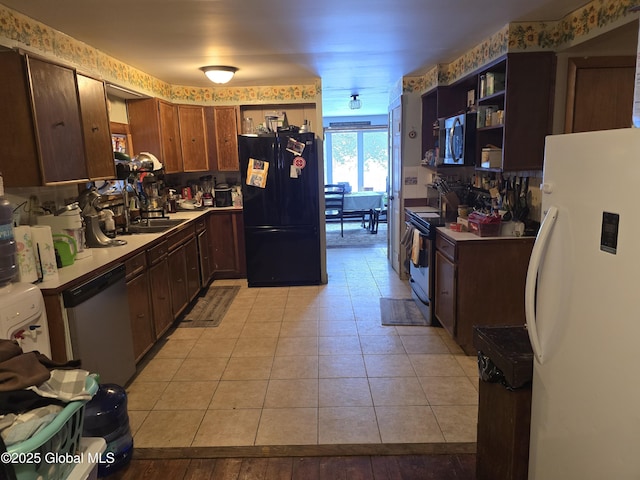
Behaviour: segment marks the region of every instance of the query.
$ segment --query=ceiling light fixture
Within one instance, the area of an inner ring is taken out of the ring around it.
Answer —
[[[238,70],[238,68],[230,66],[205,66],[200,68],[211,81],[218,84],[223,84],[229,82]]]
[[[361,107],[361,102],[358,98],[359,94],[353,94],[349,103],[349,108],[353,110],[362,108]]]

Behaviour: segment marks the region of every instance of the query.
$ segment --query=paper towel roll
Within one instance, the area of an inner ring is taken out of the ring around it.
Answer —
[[[31,226],[31,231],[36,259],[36,263],[40,265],[42,272],[42,280],[45,281],[58,278],[58,273],[52,236],[52,231],[50,226],[40,225],[35,226]]]
[[[31,227],[27,226],[19,226],[14,228],[14,235],[16,243],[16,252],[19,275],[19,282],[31,283],[38,280],[38,272],[36,263],[35,248],[32,239]]]

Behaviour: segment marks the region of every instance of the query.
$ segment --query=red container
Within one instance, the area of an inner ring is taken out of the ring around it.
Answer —
[[[474,212],[468,216],[469,227],[469,231],[481,237],[498,236],[500,235],[501,218],[497,216],[488,215],[477,212]]]

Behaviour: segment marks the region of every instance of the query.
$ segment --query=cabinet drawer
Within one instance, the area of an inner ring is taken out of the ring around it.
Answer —
[[[203,218],[196,220],[195,225],[195,229],[196,233],[200,233],[205,230],[206,226],[206,220]]]
[[[142,252],[130,258],[125,261],[126,280],[128,280],[134,277],[140,273],[145,269],[147,265],[145,252]]]
[[[456,261],[456,244],[453,242],[447,239],[443,236],[437,233],[436,238],[436,249],[442,253],[446,257],[451,261],[454,262]]]
[[[150,265],[153,265],[164,258],[168,252],[168,245],[166,241],[162,241],[154,246],[148,249],[147,252],[148,260]]]
[[[195,227],[193,223],[190,223],[187,227],[180,230],[167,236],[168,251],[172,251],[173,250],[191,238],[195,236]]]

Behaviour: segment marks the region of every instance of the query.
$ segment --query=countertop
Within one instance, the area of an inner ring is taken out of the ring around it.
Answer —
[[[466,241],[475,241],[498,240],[525,239],[531,239],[536,237],[528,236],[495,236],[481,237],[470,232],[457,232],[450,229],[446,227],[438,227],[436,230],[453,240],[457,242]]]
[[[93,273],[98,273],[106,269],[108,265],[115,263],[135,252],[145,248],[164,236],[181,228],[183,223],[160,233],[140,233],[119,235],[115,238],[127,241],[126,245],[101,248],[90,248],[92,255],[75,261],[73,265],[58,269],[58,278],[36,284],[44,293],[55,293],[69,286],[78,280],[89,276]],[[216,211],[242,211],[242,207],[213,207],[207,209],[188,211],[181,211],[169,214],[168,218],[192,221]]]

